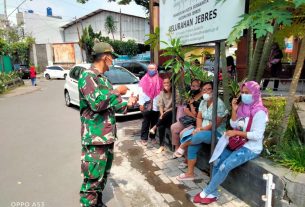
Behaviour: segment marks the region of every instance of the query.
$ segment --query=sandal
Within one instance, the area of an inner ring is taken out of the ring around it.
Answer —
[[[174,152],[173,157],[179,158],[183,156],[185,150],[179,147],[178,150],[177,150]]]
[[[145,140],[141,140],[141,144],[145,146],[147,145],[147,141]]]
[[[163,146],[160,146],[160,147],[157,151],[156,153],[158,154],[163,152],[165,149]]]
[[[157,140],[156,139],[152,139],[151,142],[154,146],[155,145],[157,144]]]
[[[191,181],[195,180],[195,177],[193,176],[188,176],[184,173],[183,173],[176,177],[177,180],[182,181]]]

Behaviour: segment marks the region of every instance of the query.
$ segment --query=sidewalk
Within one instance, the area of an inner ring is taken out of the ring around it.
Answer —
[[[118,136],[120,141],[116,142],[115,153],[115,158],[111,176],[118,185],[123,193],[127,201],[125,206],[178,206],[203,206],[201,205],[194,205],[192,202],[194,194],[195,196],[209,181],[209,177],[198,169],[196,167],[195,172],[197,179],[194,181],[179,181],[175,178],[180,174],[186,171],[186,169],[181,170],[177,167],[183,160],[182,158],[176,159],[172,159],[172,152],[168,149],[164,152],[160,154],[156,153],[158,146],[153,146],[150,142],[147,147],[140,144],[139,131],[140,120],[136,120],[136,124],[127,124],[128,127],[119,130]],[[221,195],[219,201],[206,206],[213,207],[219,206],[224,207],[246,207],[248,205],[221,187],[219,191]]]
[[[41,87],[39,85],[37,86],[32,86],[31,84],[31,80],[24,80],[24,85],[16,88],[12,90],[8,91],[1,95],[0,94],[0,99],[3,98],[12,97],[16,96],[23,95],[35,92],[36,91],[41,90]],[[40,84],[42,82],[40,81],[38,84]],[[42,81],[44,81],[43,79]]]

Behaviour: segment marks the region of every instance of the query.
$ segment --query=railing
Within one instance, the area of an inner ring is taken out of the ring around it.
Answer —
[[[24,83],[22,79],[21,78],[17,78],[15,79],[5,83],[6,89],[12,89],[22,85],[24,85]]]
[[[279,81],[279,86],[277,91],[282,92],[287,92],[288,94],[292,80],[290,77],[290,79],[276,78],[264,78],[266,79],[262,79],[261,84],[260,84],[263,89],[263,84],[265,80],[268,81],[269,81],[267,88],[269,88],[273,89],[274,83],[274,81]],[[303,94],[305,93],[305,79],[299,79],[299,80],[296,92]]]

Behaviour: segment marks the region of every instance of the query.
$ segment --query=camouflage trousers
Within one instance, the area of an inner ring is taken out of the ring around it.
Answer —
[[[82,175],[84,179],[80,191],[80,202],[81,206],[89,207],[101,205],[102,201],[102,191],[104,190],[107,180],[108,175],[109,175],[112,164],[113,158],[113,153],[114,143],[106,145],[94,145],[82,146],[81,171]]]

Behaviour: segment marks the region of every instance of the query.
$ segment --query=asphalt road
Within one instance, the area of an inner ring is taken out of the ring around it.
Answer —
[[[0,97],[0,138],[1,142],[0,147],[0,207],[20,206],[53,207],[70,207],[79,206],[79,189],[81,184],[82,178],[80,174],[80,127],[79,110],[76,108],[69,108],[65,106],[64,101],[63,90],[64,80],[52,80],[50,81],[42,80],[38,83],[41,89],[32,93],[10,97]],[[121,201],[116,197],[117,192],[110,181],[107,190],[104,195],[104,201],[110,206],[123,206]]]

